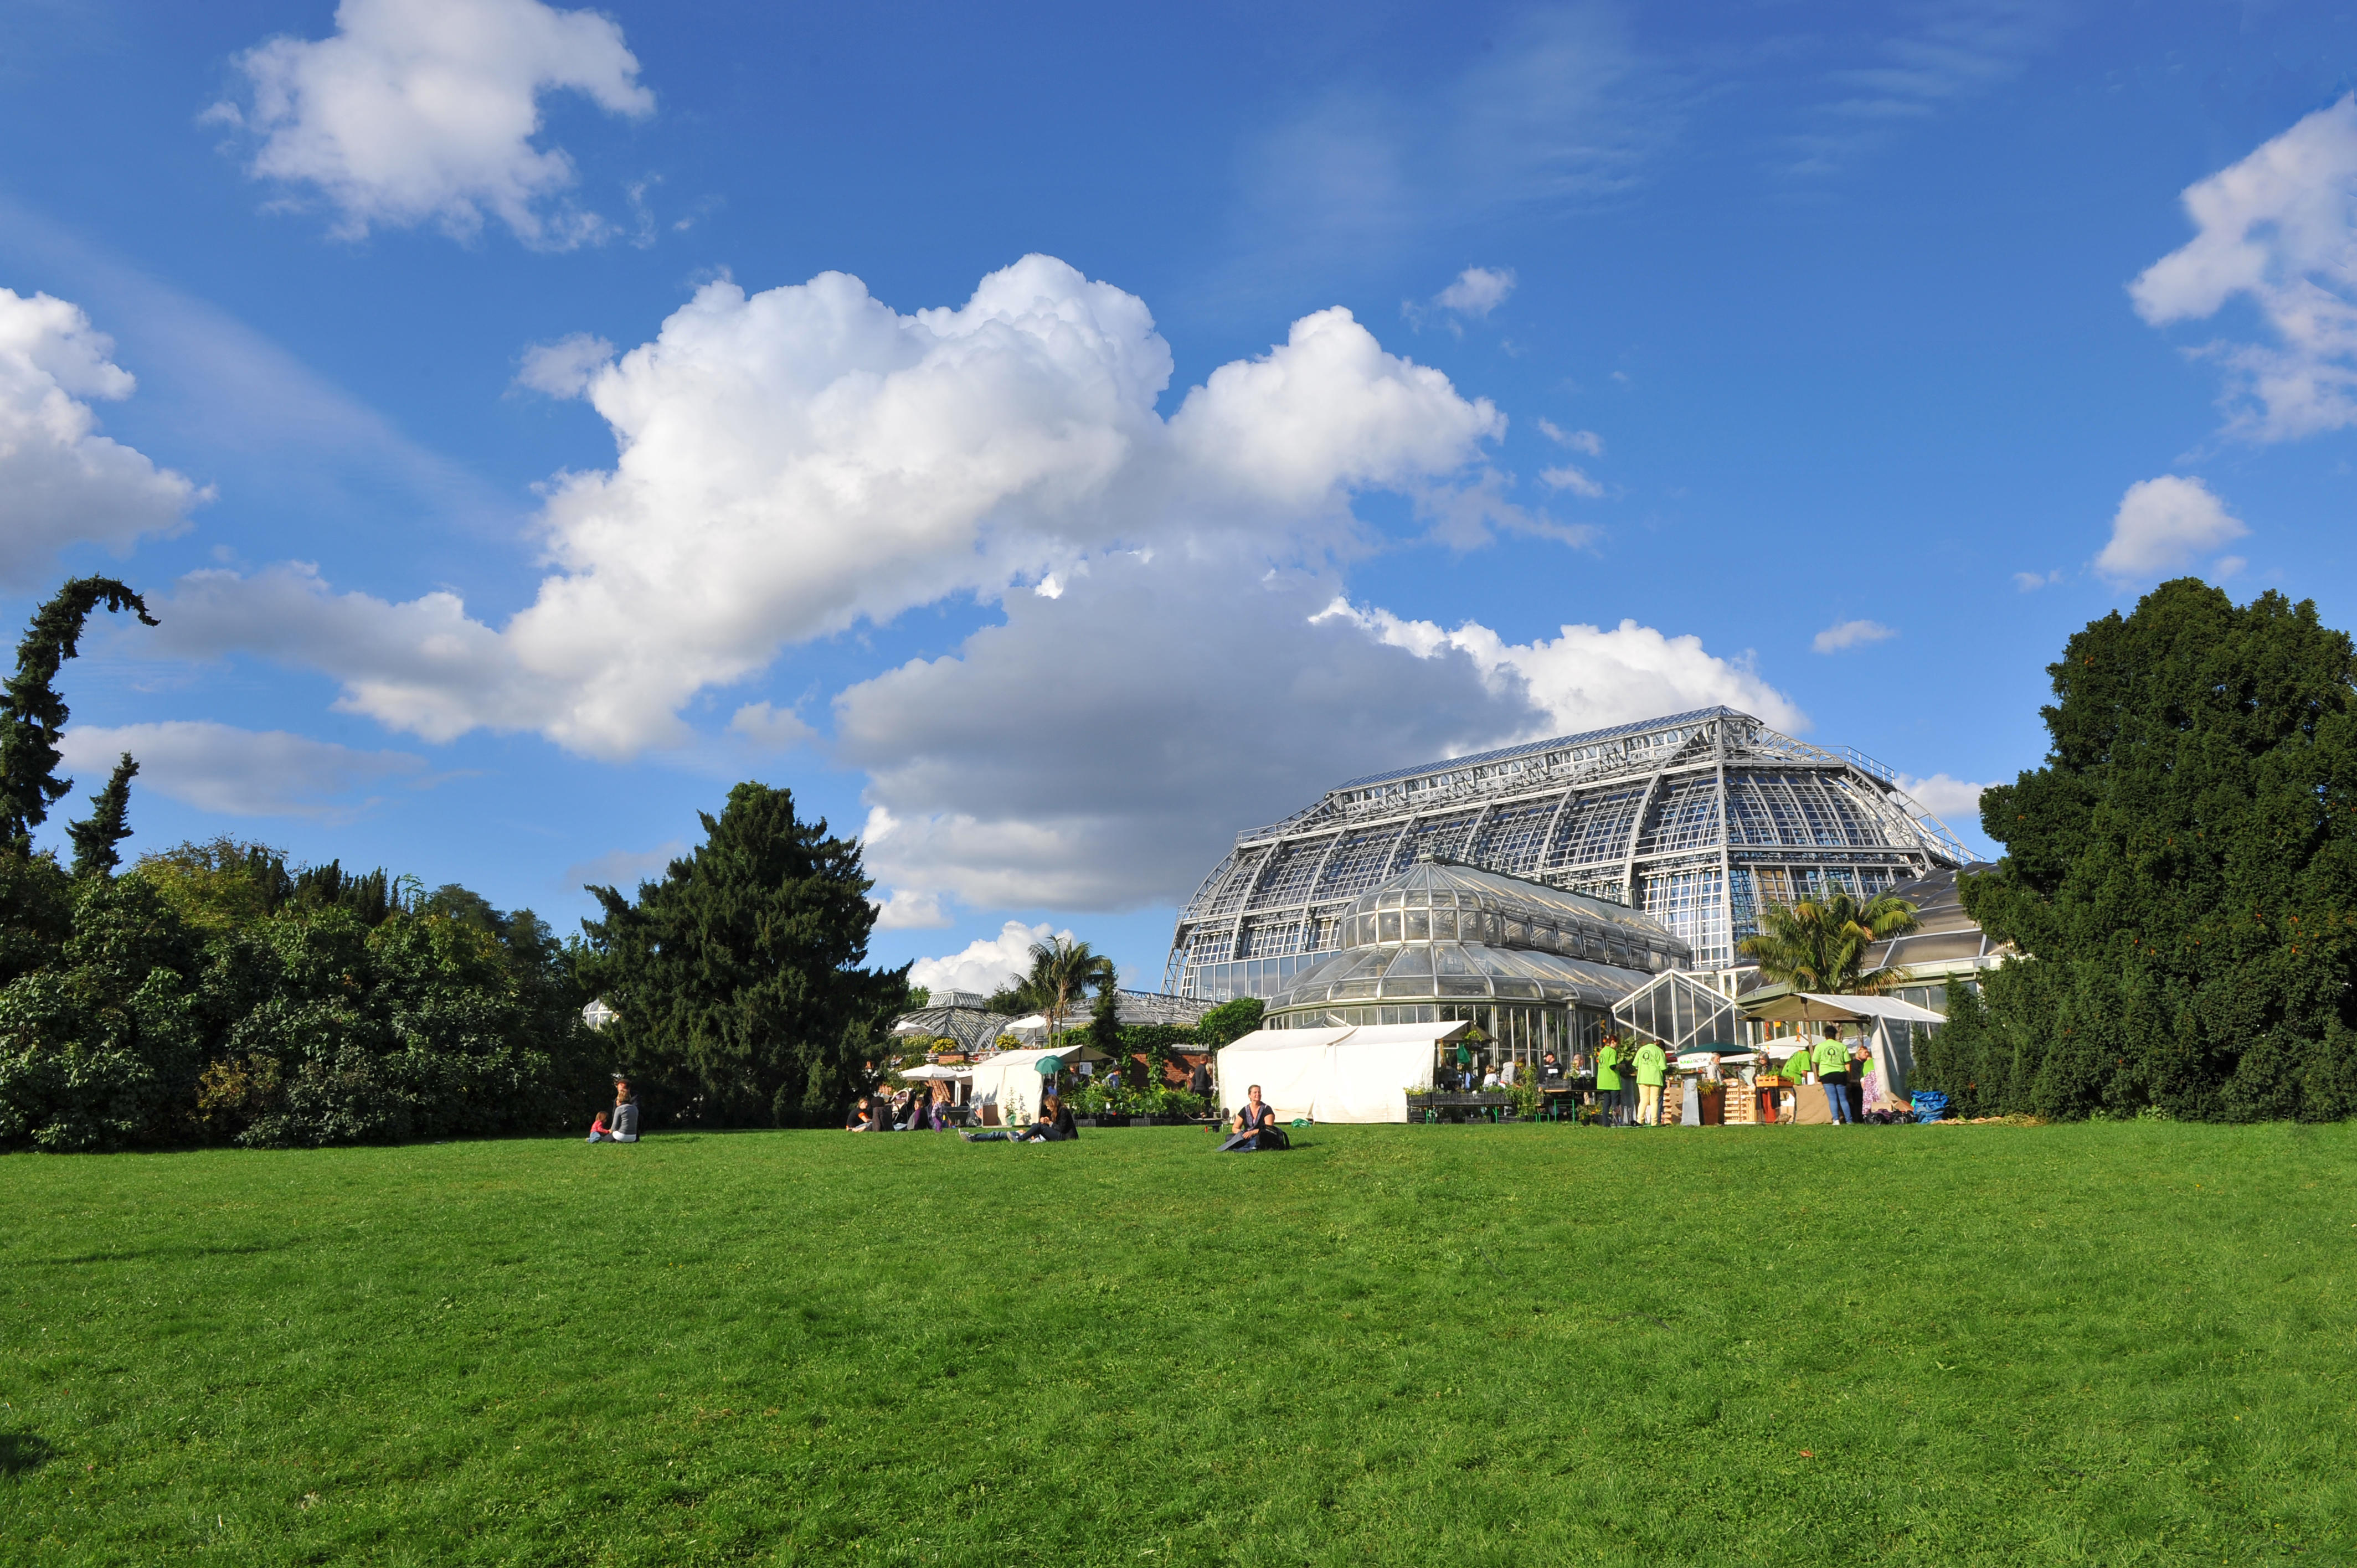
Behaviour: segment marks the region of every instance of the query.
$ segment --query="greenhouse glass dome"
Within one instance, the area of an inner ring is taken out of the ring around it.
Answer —
[[[1970,859],[1945,827],[1900,789],[1894,771],[1856,751],[1800,742],[1740,712],[1719,706],[1351,779],[1283,822],[1245,832],[1200,886],[1178,918],[1164,989],[1197,997],[1274,996],[1344,947],[1359,897],[1428,855],[1641,911],[1684,944],[1701,969],[1732,965],[1735,942],[1754,931],[1759,907],[1841,889],[1865,897]]]

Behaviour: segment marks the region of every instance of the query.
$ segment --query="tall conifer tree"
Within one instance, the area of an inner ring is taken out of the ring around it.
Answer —
[[[2190,577],[2160,585],[2125,617],[2114,612],[2075,635],[2050,672],[2057,702],[2042,710],[2052,744],[2046,765],[1982,796],[1984,831],[2008,850],[1996,869],[1964,880],[1964,904],[1986,929],[2029,956],[1989,977],[1980,1003],[1958,1007],[1925,1055],[1926,1078],[1970,1110],[2072,1116],[2158,1109],[2179,1117],[2337,1119],[2357,1104],[2357,698],[2351,638],[2321,625],[2314,606],[2268,592],[2239,608],[2222,591]]]
[[[619,1015],[610,1032],[641,1088],[654,1090],[658,1113],[721,1125],[837,1125],[894,1014],[906,1004],[906,968],[877,973],[863,967],[876,915],[857,840],[828,836],[826,822],[799,821],[790,791],[748,781],[734,788],[720,816],[701,815],[707,840],[628,900],[611,887],[591,887],[606,917],[585,924],[595,951],[584,976]]]
[[[94,810],[90,819],[70,824],[69,834],[76,848],[71,873],[77,878],[110,875],[121,861],[117,845],[132,833],[127,822],[127,803],[131,780],[138,771],[138,764],[129,753],[123,753],[105,788],[91,797]]]
[[[37,612],[18,646],[16,669],[0,691],[0,851],[13,846],[19,854],[29,854],[31,830],[46,820],[48,810],[70,789],[72,781],[56,777],[60,757],[58,746],[70,713],[52,684],[64,662],[77,655],[79,637],[90,614],[102,604],[111,611],[133,610],[143,624],[156,626],[140,595],[114,579],[93,576],[70,580]]]

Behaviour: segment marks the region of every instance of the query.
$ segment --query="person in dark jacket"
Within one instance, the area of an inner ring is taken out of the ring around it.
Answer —
[[[1077,1139],[1077,1125],[1071,1111],[1061,1102],[1060,1097],[1051,1092],[1044,1097],[1036,1120],[1025,1141],[1037,1142],[1068,1141]]]

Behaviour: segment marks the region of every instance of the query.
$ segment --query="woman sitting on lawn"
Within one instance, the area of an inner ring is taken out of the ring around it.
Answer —
[[[1077,1127],[1072,1113],[1057,1094],[1050,1092],[1044,1097],[1036,1121],[1026,1138],[1032,1142],[1066,1141],[1077,1138]]]

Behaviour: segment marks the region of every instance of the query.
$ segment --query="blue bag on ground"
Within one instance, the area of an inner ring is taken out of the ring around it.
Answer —
[[[1916,1119],[1919,1123],[1938,1122],[1946,1112],[1950,1103],[1948,1095],[1938,1091],[1917,1091],[1910,1098]]]

